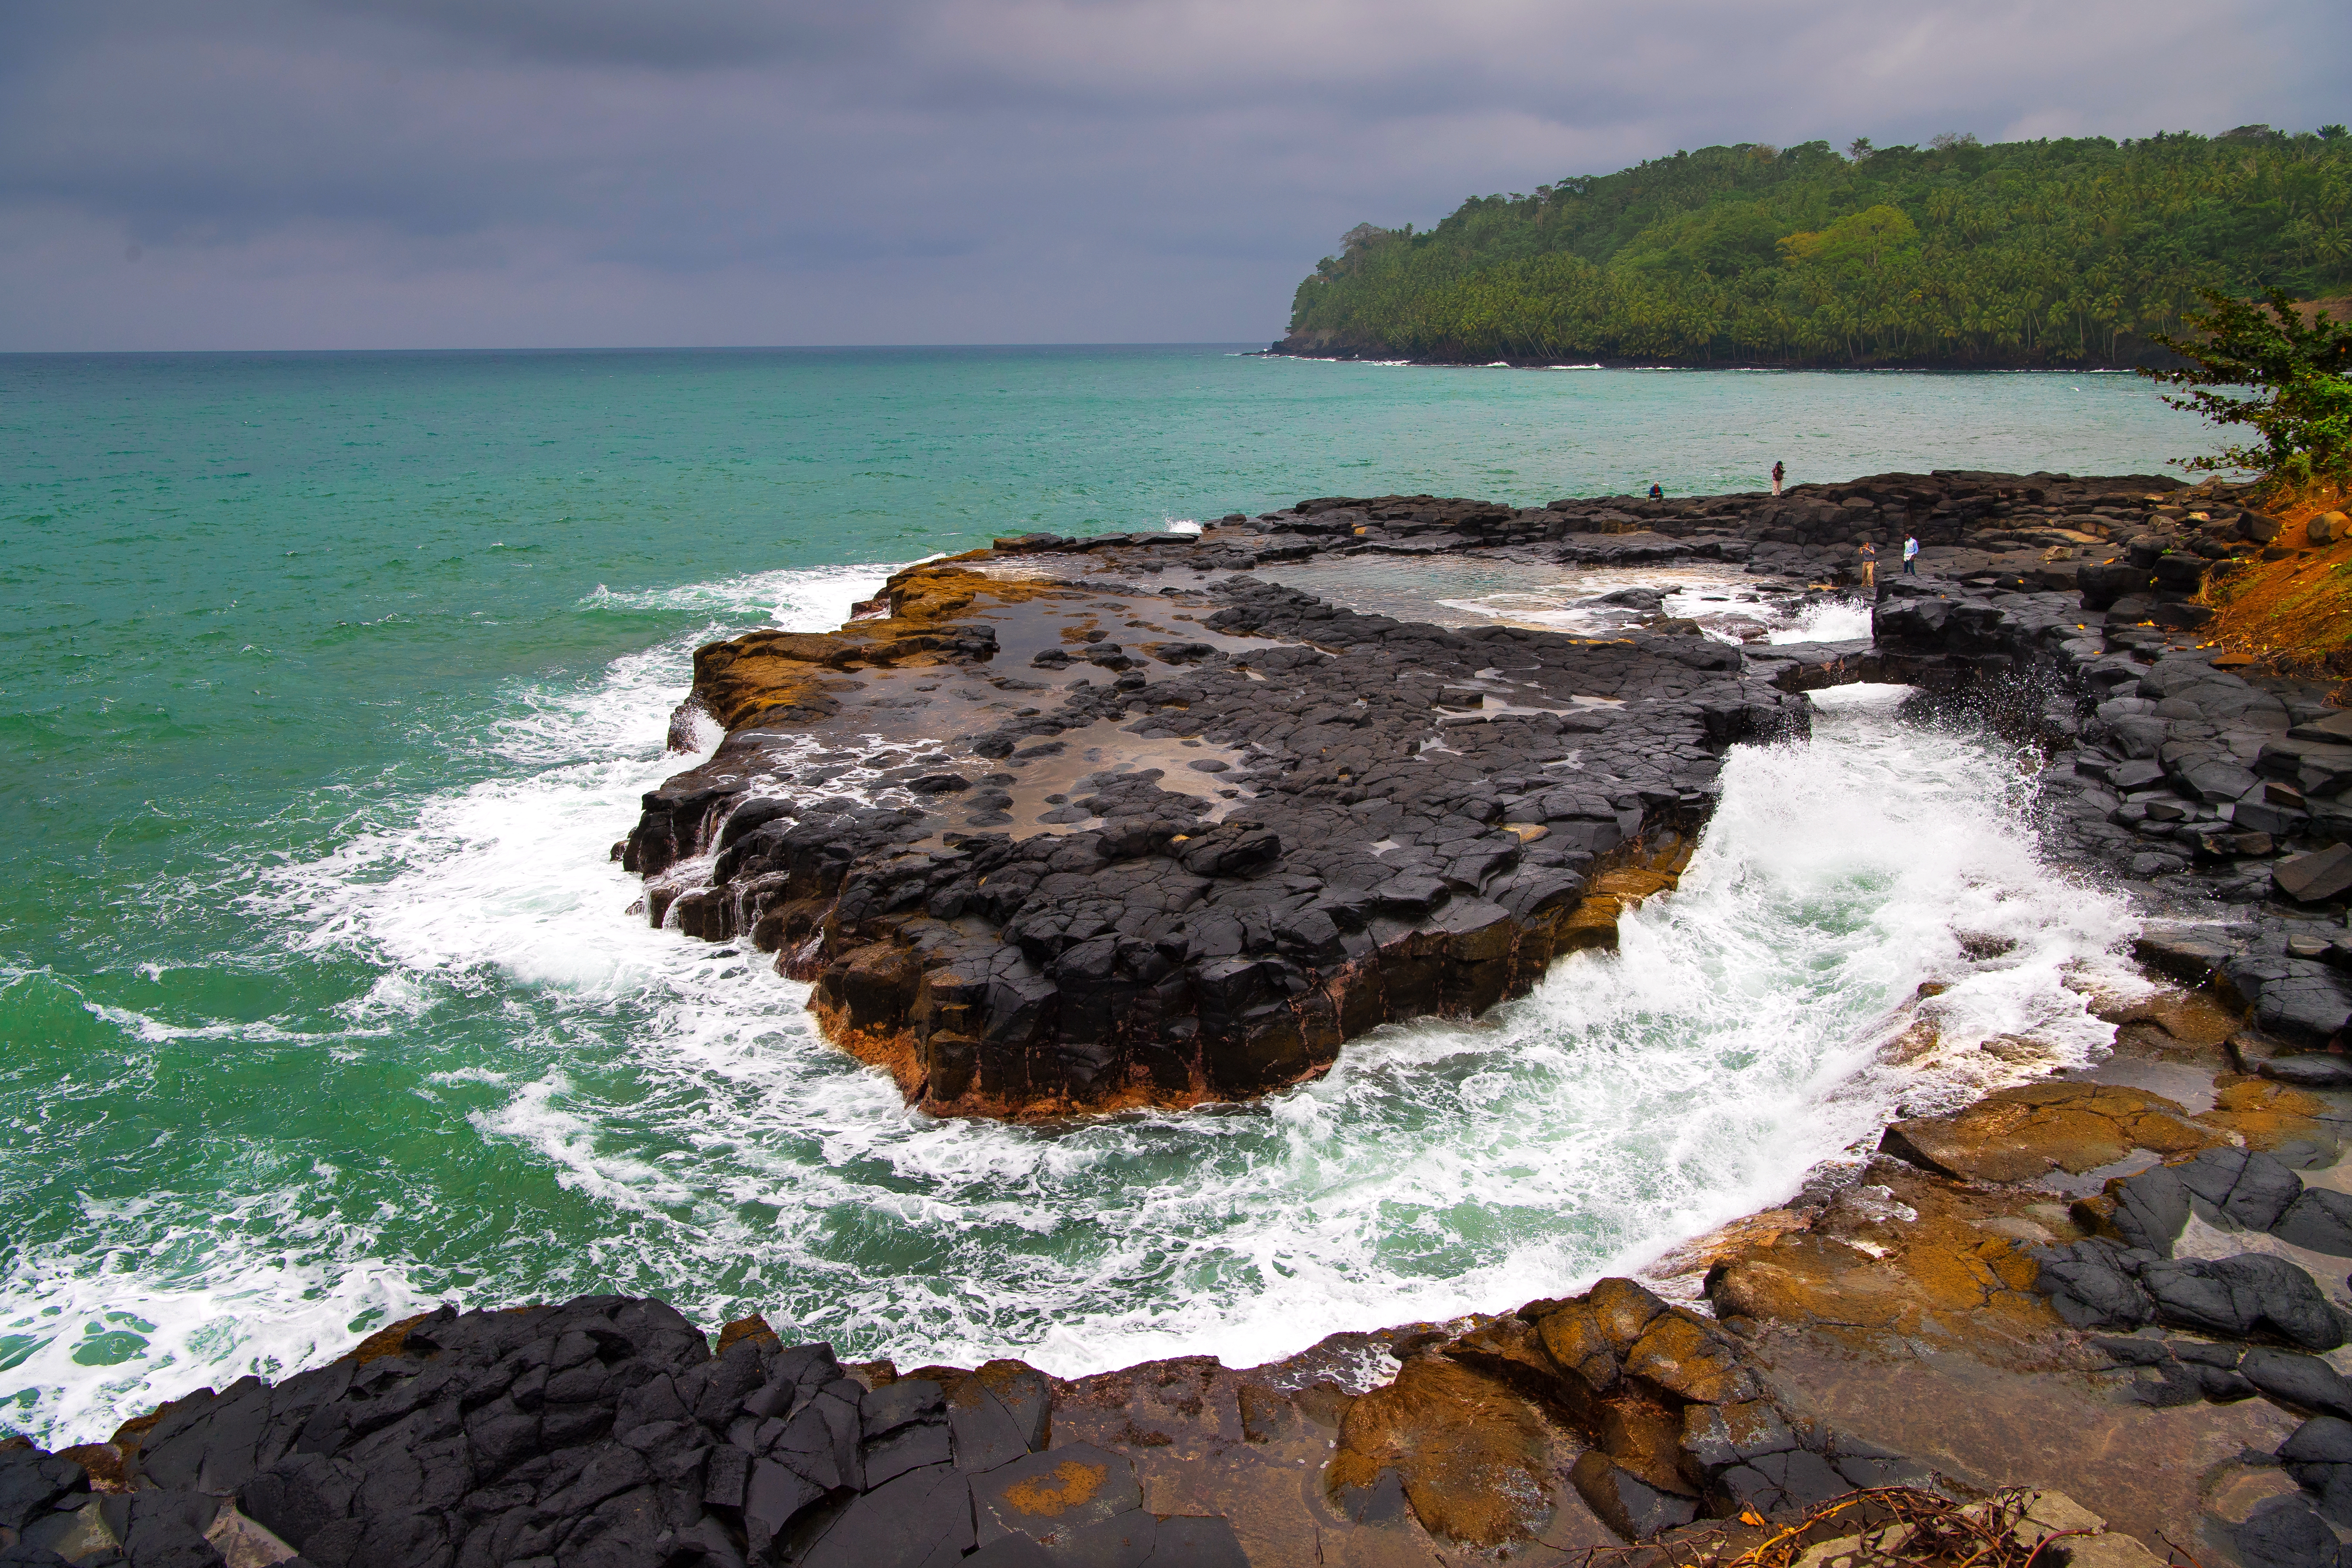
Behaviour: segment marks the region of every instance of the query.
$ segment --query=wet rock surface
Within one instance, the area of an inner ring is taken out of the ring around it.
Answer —
[[[1232,1568],[1307,1562],[1384,1563],[1434,1547],[1510,1548],[1515,1560],[1543,1563],[1708,1518],[1792,1517],[1861,1488],[1937,1486],[1927,1468],[1806,1418],[1777,1403],[1737,1340],[1706,1318],[1622,1279],[1496,1318],[1367,1336],[1243,1373],[1195,1357],[1063,1384],[1014,1361],[970,1369],[842,1365],[825,1345],[787,1345],[755,1319],[728,1328],[719,1351],[661,1303],[602,1297],[507,1312],[436,1312],[390,1329],[342,1361],[269,1384],[252,1379],[180,1401],[76,1458],[19,1447],[0,1452],[0,1546],[11,1563],[130,1564],[305,1563],[322,1568],[446,1568],[453,1564],[763,1564],[1120,1563]],[[1328,1364],[1369,1349],[1399,1358],[1395,1377],[1362,1394],[1322,1375]]]
[[[2334,1040],[2352,1006],[2329,945],[2306,952],[2288,927],[2352,889],[2333,792],[2352,781],[2352,736],[2332,731],[2322,688],[2249,677],[2193,641],[2204,581],[2277,532],[2259,515],[2165,479],[1948,473],[1885,476],[1771,496],[1563,500],[1535,510],[1433,497],[1320,498],[1200,534],[1024,535],[895,577],[873,617],[834,635],[759,633],[701,650],[690,710],[730,726],[716,754],[654,792],[621,857],[647,878],[646,916],[709,941],[748,941],[816,985],[811,1004],[832,1038],[892,1071],[908,1098],[939,1113],[1038,1115],[1248,1097],[1327,1071],[1343,1041],[1388,1020],[1475,1014],[1528,988],[1559,953],[1612,942],[1617,911],[1670,881],[1714,804],[1724,750],[1805,730],[1804,690],[1856,680],[1893,680],[2044,743],[2047,837],[2068,856],[2167,898],[2212,899],[2247,910],[2244,921],[2200,933],[2168,962],[2225,975],[2269,1033],[2315,1048]],[[1725,563],[1789,589],[1859,580],[1864,541],[1883,546],[1869,641],[1738,647],[1658,615],[1606,637],[1498,625],[1454,629],[1361,611],[1251,575],[1258,566],[1466,558],[1529,565]],[[1918,537],[1923,575],[1895,574],[1896,546]],[[2281,1082],[2302,1082],[2335,1065],[2282,1063]],[[863,799],[823,793],[849,775]]]
[[[701,1333],[660,1302],[587,1297],[558,1306],[462,1314],[448,1308],[380,1333],[349,1357],[270,1385],[254,1378],[184,1399],[80,1454],[97,1466],[26,1448],[0,1449],[0,1561],[188,1568],[288,1563],[327,1568],[447,1568],[453,1564],[826,1564],[867,1568],[963,1561],[1247,1564],[1225,1518],[1151,1513],[1126,1457],[1054,1438],[1055,1386],[1042,1373],[1013,1361],[898,1376],[885,1363],[844,1368],[825,1344],[788,1346],[756,1320],[729,1327],[715,1355]]]
[[[2160,479],[1942,474],[1675,503],[1612,498],[1525,510],[1429,497],[1325,498],[1202,534],[1008,539],[982,556],[908,572],[838,635],[762,633],[704,649],[675,735],[727,731],[715,754],[655,791],[618,857],[645,877],[648,920],[778,953],[835,1039],[892,1070],[913,1100],[945,1113],[1043,1114],[1251,1095],[1324,1070],[1344,1039],[1389,1018],[1476,1012],[1527,986],[1558,953],[1610,943],[1622,909],[1673,887],[1730,744],[1802,731],[1806,689],[1888,679],[2042,742],[2046,838],[2063,858],[2195,912],[2141,937],[2141,963],[2189,989],[2100,1007],[2118,1033],[2111,1063],[1895,1126],[1793,1197],[1624,1279],[1501,1315],[1349,1335],[1260,1369],[1186,1357],[1064,1383],[1015,1362],[905,1373],[730,1324],[717,1347],[663,1304],[611,1298],[398,1324],[326,1368],[193,1396],[66,1455],[0,1447],[0,1563],[164,1564],[1236,1563],[1575,1563],[1627,1539],[1746,1545],[1871,1488],[1974,1500],[2007,1484],[2063,1485],[2116,1523],[2074,1543],[2084,1561],[2146,1561],[2128,1531],[2248,1564],[2331,1562],[2352,1521],[2351,1200],[2336,1163],[2352,1109],[2345,1027],[2352,732],[2314,686],[2263,676],[2194,645],[2204,578],[2271,538],[2261,517]],[[1882,544],[1869,640],[1733,647],[1628,599],[1638,624],[1601,637],[1502,626],[1455,630],[1356,611],[1253,573],[1346,556],[1734,565],[1791,592],[1853,579],[1862,539]],[[1921,538],[1923,577],[1893,575],[1902,534]]]

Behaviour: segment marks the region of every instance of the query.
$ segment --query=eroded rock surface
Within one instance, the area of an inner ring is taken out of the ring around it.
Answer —
[[[1884,476],[1786,496],[1565,501],[1529,510],[1430,497],[1323,498],[1199,535],[1024,536],[895,577],[871,617],[824,637],[761,632],[701,650],[688,710],[729,727],[716,755],[653,793],[622,857],[647,878],[646,914],[703,939],[751,942],[817,986],[812,1004],[831,1037],[892,1071],[909,1098],[938,1112],[1033,1115],[1250,1096],[1326,1071],[1344,1040],[1386,1020],[1475,1013],[1527,988],[1560,952],[1612,942],[1622,907],[1665,886],[1711,809],[1726,747],[1803,731],[1802,690],[1857,679],[1902,680],[2057,747],[2045,782],[2052,837],[2081,858],[2243,900],[2273,892],[2271,858],[2335,829],[2312,810],[2273,822],[2276,795],[2352,782],[2327,742],[2296,739],[2323,710],[2313,695],[2252,682],[2167,631],[2193,626],[2202,574],[2255,542],[2260,521],[2213,500],[2192,511],[2168,479],[1944,474]],[[1497,625],[1456,630],[1359,611],[1249,574],[1259,565],[1465,555],[1526,563],[1724,562],[1790,585],[1855,576],[1858,543],[1918,535],[1929,575],[1883,580],[1868,643],[1732,646],[1658,616],[1606,638]],[[2248,931],[2220,954],[2268,1027],[2324,1044],[2352,1005],[2322,960],[2242,950],[2267,939]],[[864,798],[822,793],[846,774]]]

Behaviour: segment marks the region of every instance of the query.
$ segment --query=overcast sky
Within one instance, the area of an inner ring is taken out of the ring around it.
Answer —
[[[2340,0],[0,0],[0,349],[45,349],[1236,341],[1279,336],[1296,283],[1357,221],[1431,224],[1470,194],[1512,191],[1720,142],[1917,142],[1944,130],[1997,138],[2222,130],[2254,120],[2298,130],[2351,117],[2352,6]]]

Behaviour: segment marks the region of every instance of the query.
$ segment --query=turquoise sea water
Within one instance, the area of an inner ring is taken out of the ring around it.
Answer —
[[[1148,528],[1328,493],[1426,489],[1537,502],[1570,493],[1757,488],[1776,456],[1801,480],[1926,467],[2146,472],[2209,443],[2130,377],[1529,372],[1309,363],[1186,348],[0,358],[0,834],[12,872],[0,915],[0,1425],[78,1440],[184,1388],[315,1360],[390,1316],[447,1296],[481,1305],[604,1289],[667,1294],[710,1324],[755,1308],[866,1354],[1028,1354],[1060,1372],[1189,1348],[1274,1355],[1329,1331],[1538,1295],[1766,1197],[1871,1112],[1822,1110],[1854,1083],[1869,1023],[1938,951],[1889,911],[1952,903],[1989,873],[1956,844],[1950,884],[1906,892],[1898,856],[1751,866],[1739,910],[1797,921],[1827,955],[1796,988],[1721,1016],[1640,992],[1542,994],[1491,1026],[1399,1032],[1356,1048],[1334,1079],[1249,1110],[1055,1131],[925,1123],[807,1031],[795,985],[624,917],[634,889],[604,857],[667,762],[659,743],[696,644],[762,624],[830,625],[892,564],[1016,531]],[[1833,752],[1822,764],[1934,793],[1939,759]],[[1758,889],[1801,887],[1793,914],[1757,913]],[[1990,842],[2010,805],[1971,795]],[[1694,937],[1658,914],[1659,953]],[[1793,1017],[1777,1046],[1741,1032]]]

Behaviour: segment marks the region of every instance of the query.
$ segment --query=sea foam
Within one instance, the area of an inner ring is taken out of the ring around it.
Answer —
[[[907,1110],[888,1079],[825,1044],[765,956],[688,942],[628,912],[636,888],[604,855],[634,820],[638,795],[686,763],[658,749],[695,644],[781,606],[803,626],[831,625],[880,581],[868,574],[762,574],[677,609],[707,624],[614,664],[587,687],[530,689],[481,743],[506,764],[492,780],[420,801],[332,856],[271,873],[253,903],[291,946],[363,965],[339,1048],[410,1073],[459,1167],[520,1162],[497,1189],[416,1172],[418,1215],[352,1214],[327,1173],[286,1169],[257,1196],[157,1193],[140,1215],[92,1212],[74,1249],[27,1258],[0,1303],[0,1345],[38,1342],[16,1363],[22,1424],[48,1441],[78,1440],[190,1387],[315,1362],[383,1320],[442,1298],[484,1307],[602,1289],[665,1295],[708,1326],[757,1309],[782,1331],[830,1338],[845,1354],[965,1363],[1012,1353],[1067,1376],[1181,1352],[1247,1365],[1300,1350],[1329,1332],[1509,1306],[1641,1264],[1696,1232],[1787,1197],[1810,1167],[1868,1145],[1885,1119],[2096,1055],[2109,1037],[2078,994],[2088,979],[2133,985],[2116,951],[2132,926],[2120,899],[2067,883],[2039,858],[2027,824],[2027,769],[1996,742],[1902,722],[1899,689],[1822,692],[1811,742],[1734,751],[1720,806],[1679,889],[1624,918],[1620,952],[1567,959],[1530,994],[1469,1024],[1424,1020],[1352,1041],[1330,1076],[1247,1107],[1138,1114],[1056,1128],[934,1121]],[[112,1311],[153,1326],[105,1366],[74,1360]],[[424,1021],[466,1019],[474,1052],[412,1055]],[[1925,1018],[1937,1043],[1907,1065],[1882,1053]],[[1970,960],[1963,937],[2012,941],[2000,960]]]

